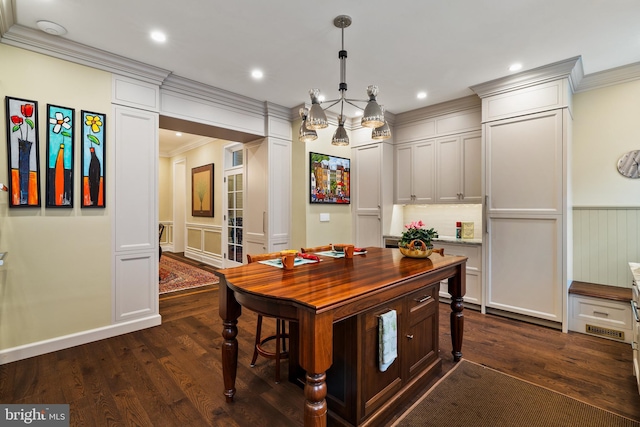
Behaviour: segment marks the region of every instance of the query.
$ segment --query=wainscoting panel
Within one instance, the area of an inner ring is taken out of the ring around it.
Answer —
[[[628,262],[640,262],[640,207],[604,208],[573,207],[573,223],[574,263],[573,280],[629,288],[631,287],[632,279]]]
[[[221,247],[221,240],[222,226],[217,226],[192,223],[187,223],[187,244],[184,255],[187,257],[215,267],[221,268],[223,263]]]

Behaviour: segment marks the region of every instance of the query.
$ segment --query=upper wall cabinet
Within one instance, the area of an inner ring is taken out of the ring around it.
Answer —
[[[396,204],[463,203],[482,203],[481,179],[482,161],[481,114],[480,98],[472,96],[397,115],[395,129],[395,176],[394,187]]]
[[[434,203],[435,197],[435,141],[434,139],[407,144],[402,144],[395,147],[395,204],[423,204]]]
[[[436,161],[435,165],[436,175],[436,203],[482,203],[481,172],[482,141],[480,132],[473,132],[462,135],[455,135],[436,140]]]

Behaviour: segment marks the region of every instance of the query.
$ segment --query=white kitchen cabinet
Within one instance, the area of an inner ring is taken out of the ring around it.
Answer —
[[[464,302],[471,304],[480,308],[482,304],[482,245],[463,243],[446,243],[434,241],[434,247],[443,248],[446,255],[466,256],[468,259],[466,265],[466,293],[464,297]],[[440,285],[440,290],[439,294],[441,298],[451,299],[448,290],[448,280],[443,280]],[[431,257],[436,257],[441,255],[436,254]]]
[[[481,173],[482,155],[481,132],[473,132],[468,134],[458,135],[453,135],[436,140],[436,179],[436,203],[482,203]]]
[[[352,210],[354,219],[353,240],[358,247],[365,247],[369,246],[382,247],[383,228],[388,229],[391,218],[392,196],[393,191],[391,183],[392,163],[392,145],[382,142],[352,147],[352,157],[351,178],[352,182],[353,206]]]
[[[572,264],[570,177],[572,120],[571,108],[573,91],[581,76],[582,65],[579,56],[538,68],[474,86],[472,90],[482,98],[483,146],[484,151],[485,233],[483,240],[483,267],[486,311],[506,314],[556,327],[561,326],[564,333],[568,330],[568,284],[571,280]]]
[[[245,191],[246,209],[244,209],[244,245],[245,253],[257,253],[272,252],[289,248],[291,210],[290,193],[291,148],[290,141],[283,140],[278,138],[266,138],[259,141],[246,144],[244,153],[245,163]]]
[[[395,151],[395,202],[398,204],[425,204],[434,203],[435,197],[435,139],[430,139],[396,146]]]

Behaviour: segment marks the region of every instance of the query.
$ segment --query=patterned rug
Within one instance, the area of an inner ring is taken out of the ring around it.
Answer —
[[[190,265],[167,256],[162,256],[160,260],[159,277],[160,275],[159,288],[159,294],[179,291],[218,283],[218,277],[212,273]]]

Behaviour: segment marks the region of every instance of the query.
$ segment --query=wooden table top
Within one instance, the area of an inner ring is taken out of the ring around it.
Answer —
[[[396,286],[425,274],[438,272],[466,262],[467,257],[443,255],[435,253],[426,259],[405,258],[397,249],[389,249],[370,247],[365,255],[354,255],[353,259],[335,258],[320,256],[321,262],[297,266],[291,271],[259,263],[254,263],[218,271],[217,274],[223,277],[231,290],[262,297],[290,301],[296,305],[318,312],[334,309],[340,305],[354,301],[377,292],[381,293],[387,288]]]

